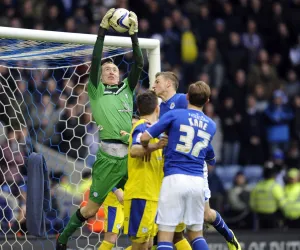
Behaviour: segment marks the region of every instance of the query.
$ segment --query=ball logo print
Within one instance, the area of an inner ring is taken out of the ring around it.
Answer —
[[[109,23],[112,28],[116,31],[122,33],[127,32],[129,29],[129,12],[127,9],[121,8],[117,8],[119,9],[116,9],[112,17],[110,18]]]

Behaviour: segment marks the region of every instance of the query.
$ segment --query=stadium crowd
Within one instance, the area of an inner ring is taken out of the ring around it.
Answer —
[[[213,144],[217,159],[217,167],[209,169],[209,182],[212,193],[212,207],[228,215],[228,223],[234,228],[254,228],[251,210],[256,212],[254,205],[250,205],[250,194],[252,189],[263,176],[263,172],[272,162],[275,172],[268,176],[276,179],[281,186],[287,185],[283,191],[287,197],[291,192],[297,192],[295,200],[300,207],[299,171],[300,161],[300,0],[263,0],[143,0],[137,1],[131,0],[44,0],[5,0],[0,2],[0,26],[81,33],[97,33],[99,22],[109,7],[122,7],[135,11],[139,18],[139,37],[156,38],[161,41],[162,71],[173,71],[180,77],[179,92],[185,92],[190,83],[197,80],[208,82],[212,90],[211,102],[205,108],[205,113],[216,121],[218,128]],[[33,119],[27,119],[29,130],[22,133],[13,133],[12,127],[7,129],[10,120],[9,116],[1,115],[1,125],[6,128],[0,137],[1,159],[0,185],[2,189],[0,200],[4,202],[6,195],[12,192],[22,210],[15,215],[21,222],[27,188],[19,190],[18,185],[23,185],[25,172],[23,156],[27,154],[28,147],[18,145],[29,141],[33,131],[37,141],[75,158],[79,158],[91,166],[94,159],[90,154],[96,155],[98,144],[97,127],[92,120],[87,94],[83,91],[87,80],[86,67],[82,66],[70,80],[58,81],[51,70],[25,74],[17,84],[27,106],[23,104],[22,109]],[[10,75],[19,75],[16,71],[0,66],[0,72],[3,79],[8,79]],[[295,184],[299,187],[292,191],[287,184]],[[296,226],[300,228],[300,215],[298,211]],[[57,188],[57,177],[53,182],[52,189]],[[3,211],[1,217],[12,218]],[[281,203],[277,206],[283,210],[286,204]],[[6,113],[11,114],[12,110],[5,109]],[[1,99],[5,101],[5,96],[1,95]],[[50,216],[55,218],[55,211]],[[15,202],[11,196],[11,203]]]

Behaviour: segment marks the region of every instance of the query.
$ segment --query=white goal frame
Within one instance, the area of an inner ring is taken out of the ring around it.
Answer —
[[[54,42],[79,44],[94,45],[98,35],[90,34],[61,32],[41,30],[37,30],[17,28],[6,27],[0,26],[0,38],[27,40],[41,41]],[[161,70],[160,47],[160,41],[157,39],[139,38],[139,44],[141,49],[146,49],[148,53],[149,69],[148,76],[149,74],[149,85],[151,86],[155,79],[155,74]],[[105,36],[104,46],[110,46],[128,48],[132,48],[132,43],[130,37],[109,36]]]
[[[26,40],[46,42],[55,42],[73,44],[94,45],[98,36],[94,34],[71,33],[51,31],[27,29],[6,27],[0,26],[0,38]],[[82,171],[86,167],[85,164],[78,162],[76,164],[65,160],[67,159],[59,153],[44,146],[38,143],[34,143],[38,152],[45,154],[48,168],[54,171],[61,169],[58,163],[57,165],[57,160],[60,162],[64,162],[64,171],[70,175],[73,184],[79,183],[81,176],[78,171]],[[149,69],[148,74],[150,87],[154,82],[156,73],[161,71],[160,42],[158,39],[153,39],[139,38],[139,44],[141,49],[145,49],[147,52],[147,56],[149,64]],[[107,34],[104,41],[104,46],[132,48],[132,43],[130,37],[108,36]]]

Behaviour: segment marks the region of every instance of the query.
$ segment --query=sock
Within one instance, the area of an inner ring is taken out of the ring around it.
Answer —
[[[218,212],[216,212],[216,219],[212,224],[217,231],[227,240],[225,241],[232,241],[233,237],[233,235],[232,233],[222,218]]]
[[[206,241],[203,237],[199,237],[195,239],[191,242],[192,246],[192,249],[195,250],[209,250],[209,248]]]
[[[158,250],[168,250],[173,249],[173,244],[170,242],[158,242],[157,249]]]
[[[179,250],[192,250],[192,249],[189,243],[185,237],[184,239],[183,239],[175,244],[176,249]]]
[[[82,216],[79,209],[72,215],[67,225],[63,231],[59,236],[58,238],[58,242],[63,244],[67,244],[69,238],[77,229],[78,228],[82,226],[86,219]]]
[[[130,246],[125,249],[126,250],[131,250],[132,248],[132,246]]]
[[[114,246],[114,244],[104,240],[101,244],[98,250],[111,250]]]

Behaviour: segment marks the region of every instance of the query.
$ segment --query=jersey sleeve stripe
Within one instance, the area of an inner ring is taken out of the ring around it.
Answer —
[[[154,137],[146,130],[145,132],[152,138]]]

